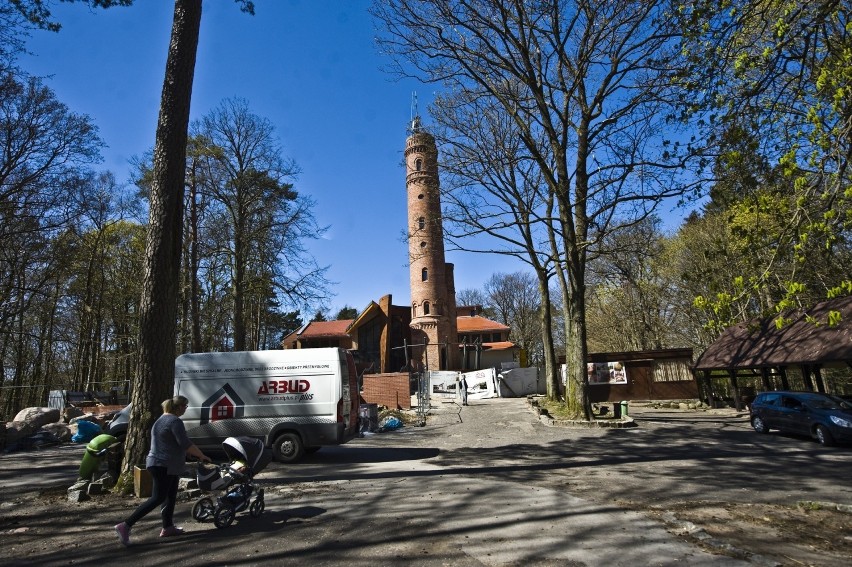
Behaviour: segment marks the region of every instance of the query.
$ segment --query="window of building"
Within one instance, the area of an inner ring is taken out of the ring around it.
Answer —
[[[415,171],[421,171],[422,167],[422,159],[419,158],[415,160]]]
[[[424,241],[420,243],[420,247],[424,249],[425,249],[427,245],[425,241]]]
[[[693,378],[685,361],[654,361],[652,369],[653,380],[657,382],[689,381]]]
[[[430,313],[430,306],[429,302],[424,302],[423,307],[424,315],[429,315]]]
[[[422,281],[428,281],[428,272],[427,268],[424,267],[421,273]]]
[[[419,194],[417,198],[420,200],[421,200],[425,197],[424,196],[423,194]]]
[[[421,230],[425,228],[425,219],[424,217],[420,217],[418,220],[418,226]]]

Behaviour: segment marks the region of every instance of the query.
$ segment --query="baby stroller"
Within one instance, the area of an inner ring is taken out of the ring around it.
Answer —
[[[203,497],[194,504],[191,514],[196,521],[203,522],[212,520],[217,528],[225,528],[231,525],[237,513],[248,509],[251,516],[256,517],[261,515],[265,507],[263,489],[256,489],[252,478],[267,466],[272,458],[271,451],[258,439],[247,437],[228,437],[223,441],[222,446],[229,462],[209,467],[200,462],[197,471],[197,480],[200,489],[206,491],[220,490],[222,494],[214,499],[210,497]],[[256,495],[252,501],[252,494]]]

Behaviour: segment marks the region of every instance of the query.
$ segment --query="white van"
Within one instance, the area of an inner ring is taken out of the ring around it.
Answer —
[[[186,396],[190,405],[182,417],[191,440],[200,447],[219,449],[225,437],[248,436],[262,439],[280,462],[296,462],[307,452],[312,452],[324,445],[343,444],[358,434],[359,391],[354,360],[351,354],[340,348],[305,349],[185,354],[178,357],[175,363],[175,395]]]

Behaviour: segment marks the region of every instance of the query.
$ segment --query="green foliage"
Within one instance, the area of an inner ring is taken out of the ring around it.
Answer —
[[[730,259],[740,273],[712,293],[702,293],[694,305],[708,314],[709,326],[717,329],[735,321],[781,312],[851,291],[844,286],[852,253],[852,204],[847,156],[852,155],[852,97],[852,37],[848,2],[780,0],[761,2],[733,0],[723,6],[711,1],[691,2],[677,13],[684,23],[692,22],[684,48],[693,62],[691,83],[700,89],[706,104],[718,110],[720,131],[715,171],[717,177],[708,211],[723,213],[728,224]],[[775,323],[786,324],[781,316]]]
[[[852,280],[847,280],[840,282],[840,284],[828,290],[828,298],[832,298],[839,297],[843,295],[852,295]]]
[[[358,311],[353,307],[347,305],[340,309],[340,310],[335,317],[335,320],[343,320],[356,319],[358,316]]]
[[[837,326],[841,322],[842,318],[842,314],[838,311],[831,310],[833,311],[829,311],[828,318],[828,324],[831,326]]]

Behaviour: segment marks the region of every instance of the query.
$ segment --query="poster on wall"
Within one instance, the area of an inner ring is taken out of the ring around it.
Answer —
[[[590,385],[603,384],[627,384],[627,372],[623,362],[606,362],[604,363],[588,363],[587,367],[588,373],[588,381]]]

